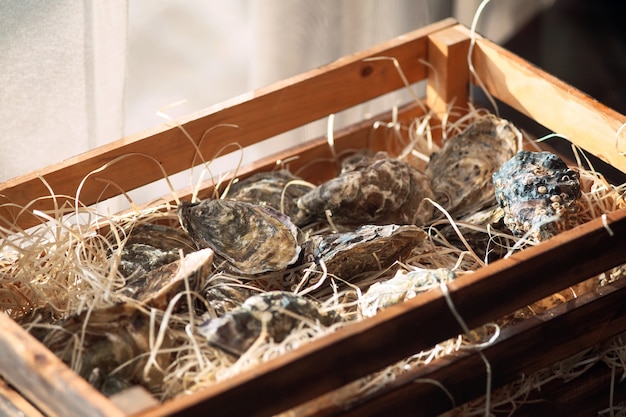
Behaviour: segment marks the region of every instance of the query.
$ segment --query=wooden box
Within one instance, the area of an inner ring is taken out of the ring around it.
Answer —
[[[618,210],[450,282],[446,289],[435,289],[348,326],[221,383],[157,404],[129,394],[132,408],[105,398],[8,317],[1,314],[0,371],[5,382],[0,391],[10,415],[91,416],[270,416],[307,404],[305,415],[326,416],[406,415],[433,416],[485,395],[488,379],[492,390],[626,332],[626,285],[621,279],[502,332],[496,341],[483,349],[457,352],[428,366],[400,375],[384,388],[346,405],[315,400],[330,392],[463,332],[449,302],[470,329],[477,327],[626,262],[626,210]],[[620,171],[626,172],[625,133],[620,129],[626,118],[478,35],[473,39],[468,29],[451,20],[444,20],[332,63],[250,93],[178,121],[208,160],[230,142],[246,147],[406,86],[391,56],[410,84],[426,82],[425,106],[441,117],[451,101],[464,108],[476,79],[470,72],[467,59],[469,48],[476,75],[494,97]],[[82,204],[91,205],[122,192],[137,188],[182,171],[198,162],[196,150],[178,125],[169,124],[118,141],[0,185],[3,202],[0,213],[6,219],[16,219],[13,227],[26,228],[39,224],[43,214],[78,195]],[[554,407],[561,407],[557,415],[590,415],[608,407],[626,398],[624,382],[615,381],[614,390],[610,390],[611,369],[597,366],[585,378],[543,389],[544,402],[530,406],[534,415],[554,415]],[[369,147],[382,150],[388,145],[371,129],[375,121],[407,122],[425,112],[419,103],[412,102],[396,111],[344,128],[334,134],[336,150]],[[308,161],[331,156],[326,138],[317,138],[296,145],[241,168],[236,175],[242,178],[288,160],[291,169],[304,168]],[[223,129],[200,142],[206,130],[222,124],[235,124],[238,129]],[[304,171],[307,179],[316,183],[324,179],[323,169]],[[209,196],[213,186],[209,181],[200,188],[200,196]],[[189,198],[193,189],[179,190],[179,199]],[[485,360],[489,362],[490,374],[487,378]],[[50,196],[50,189],[59,197],[35,199]]]

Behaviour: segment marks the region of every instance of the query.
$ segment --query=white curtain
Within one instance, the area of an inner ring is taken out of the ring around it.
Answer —
[[[165,122],[156,115],[158,110],[182,99],[187,102],[167,110],[171,117],[181,116],[245,92],[323,64],[453,14],[462,22],[469,25],[479,0],[231,0],[227,1],[209,0],[103,0],[0,0],[0,83],[0,181],[44,167],[108,142]],[[497,40],[504,38],[535,11],[554,0],[493,0],[486,10],[480,32]],[[305,128],[298,137],[311,137],[326,128],[319,124]],[[377,110],[365,106],[349,117],[358,118]],[[385,109],[395,103],[388,101],[378,105]]]
[[[70,0],[47,1],[43,0],[0,0],[0,145],[0,181],[58,162],[94,147],[119,138],[123,134],[124,114],[123,110],[125,54],[127,17],[125,0],[98,2]]]

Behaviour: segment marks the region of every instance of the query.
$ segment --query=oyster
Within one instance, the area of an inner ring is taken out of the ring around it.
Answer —
[[[332,312],[323,312],[317,302],[290,292],[278,291],[273,291],[251,296],[239,307],[218,318],[212,318],[199,325],[198,332],[205,337],[209,343],[230,353],[239,356],[246,352],[263,333],[264,327],[266,331],[265,336],[279,343],[284,339],[303,322],[312,322],[325,326],[329,326],[338,320],[338,316]]]
[[[195,203],[180,202],[178,213],[182,226],[199,248],[212,248],[217,257],[224,259],[227,263],[227,268],[236,273],[247,275],[255,275],[267,272],[284,270],[298,260],[301,249],[298,240],[299,231],[287,216],[270,207],[230,200],[214,200],[210,199]]]
[[[351,170],[345,170],[338,176],[322,184],[299,198],[297,202],[299,211],[293,221],[300,226],[307,223],[311,218],[322,219],[326,217],[326,211],[330,211],[334,222],[341,225],[388,224],[423,224],[432,216],[432,206],[421,203],[426,197],[433,198],[428,178],[407,163],[389,156],[383,152],[379,152],[374,157],[365,159],[363,163],[352,161],[343,167],[350,167]]]
[[[179,229],[163,225],[146,223],[134,227],[124,244],[121,250],[120,262],[118,269],[124,277],[128,277],[134,274],[142,275],[152,270],[180,259],[180,250],[187,254],[195,250],[195,245],[185,232]]]
[[[577,224],[578,202],[581,196],[579,173],[575,170],[571,169],[555,154],[548,152],[539,152],[521,151],[503,165],[493,176],[497,201],[504,211],[504,223],[515,235],[521,236],[531,231],[531,237],[539,241],[547,239],[565,230],[572,228]]]
[[[202,288],[207,277],[213,258],[213,249],[206,248],[191,253],[180,259],[141,275],[135,274],[128,279],[122,293],[137,300],[142,304],[165,310],[174,295],[184,290],[186,285],[189,285],[190,289],[195,290]]]
[[[400,259],[406,256],[426,238],[427,234],[419,227],[412,225],[364,225],[352,232],[337,233],[324,236],[314,235],[307,243],[305,250],[305,257],[318,263],[323,261],[327,272],[349,281],[356,275],[364,272],[375,271],[388,267]]]
[[[258,292],[251,288],[246,286],[235,280],[226,278],[219,275],[215,275],[207,281],[202,292],[209,306],[212,316],[221,316],[237,307],[241,306],[247,298]]]
[[[444,282],[449,282],[455,279],[456,275],[450,270],[443,268],[431,270],[427,269],[417,269],[409,272],[401,271],[397,271],[394,277],[389,280],[377,282],[371,285],[361,299],[360,303],[361,313],[366,317],[370,317],[374,315],[379,311],[390,306],[412,298],[418,294],[433,288]]]
[[[437,202],[443,206],[455,219],[495,204],[495,199],[492,175],[500,166],[517,152],[522,133],[511,123],[492,115],[488,115],[473,123],[462,133],[447,140],[439,152],[432,154],[425,170],[425,174],[431,179],[432,188]]]
[[[62,360],[71,366],[97,389],[107,395],[111,395],[123,389],[139,383],[150,389],[155,389],[160,386],[163,376],[161,369],[166,369],[172,359],[172,355],[167,350],[171,341],[166,337],[162,346],[164,349],[156,355],[158,367],[153,366],[147,374],[143,373],[150,350],[150,316],[131,303],[121,303],[112,306],[93,310],[87,310],[54,323],[54,327],[42,339],[42,343],[58,356]],[[72,363],[80,352],[80,361]],[[79,340],[83,342],[81,346],[76,346]],[[83,337],[76,337],[82,333]]]
[[[261,205],[266,205],[282,212],[292,218],[297,212],[297,199],[310,190],[310,187],[290,182],[302,180],[285,169],[280,171],[262,172],[253,175],[232,185],[227,198]]]

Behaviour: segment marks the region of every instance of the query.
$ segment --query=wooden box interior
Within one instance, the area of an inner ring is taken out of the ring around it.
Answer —
[[[478,77],[493,96],[622,172],[626,172],[626,160],[620,151],[625,132],[618,133],[626,118],[478,35],[474,43],[468,29],[448,19],[179,120],[191,138],[200,139],[207,130],[221,124],[236,124],[238,129],[223,129],[196,144],[203,156],[211,156],[224,146],[235,141],[243,148],[406,86],[392,60],[370,58],[393,57],[411,85],[426,80],[425,106],[440,116],[452,100],[460,107],[469,101],[469,87],[476,81],[468,68],[468,50]],[[97,392],[9,318],[1,314],[0,367],[3,379],[11,385],[0,386],[0,392],[26,415],[75,416],[270,416],[307,402],[462,332],[441,291],[437,288],[317,340],[229,380],[131,414]],[[458,279],[448,285],[449,296],[457,310],[471,329],[626,262],[626,211],[619,210]],[[115,142],[0,185],[3,200],[0,215],[24,229],[41,221],[32,211],[46,211],[80,191],[80,201],[87,206],[120,193],[118,188],[102,185],[116,183],[128,191],[190,168],[198,153],[178,126],[168,124]],[[532,372],[626,331],[626,283],[619,281],[503,332],[497,342],[482,351],[491,364],[493,388],[511,382],[518,374]],[[439,387],[414,380],[436,380],[445,387],[458,405],[485,394],[485,365],[478,352],[469,350],[400,376],[391,386],[347,408],[340,404],[314,406],[309,415],[416,415],[432,416],[449,410],[453,404]],[[302,175],[312,182],[321,182],[330,169],[306,169],[307,162],[331,157],[326,138],[316,138],[251,163],[238,171],[240,177],[275,167],[277,160],[288,161],[291,170],[303,169]],[[336,151],[367,147],[386,150],[384,129],[372,130],[373,121],[391,120],[391,112],[335,132]],[[570,395],[564,403],[591,402],[593,392],[608,375],[600,370],[582,382],[584,394]],[[421,106],[413,102],[397,110],[397,120],[406,122],[424,113]],[[56,201],[46,198],[31,203],[35,197],[50,195],[41,177],[59,197]],[[211,195],[213,184],[208,182],[201,187],[200,197]],[[179,199],[189,199],[191,188],[178,191]],[[567,415],[587,415],[581,405]],[[555,395],[562,401],[564,394],[555,388]]]

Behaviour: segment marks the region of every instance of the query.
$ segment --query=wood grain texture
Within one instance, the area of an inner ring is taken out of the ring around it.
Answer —
[[[626,331],[626,305],[620,304],[626,295],[626,282],[622,280],[614,284],[604,287],[530,318],[505,328],[499,338],[491,345],[482,350],[490,365],[492,374],[491,384],[494,389],[515,381],[523,374],[527,376],[537,371],[581,352]],[[338,407],[321,410],[306,417],[327,417],[341,415],[345,417],[369,417],[381,415],[424,417],[436,415],[484,395],[486,387],[486,365],[476,350],[464,350],[398,376],[388,387],[357,403],[349,409]],[[561,380],[552,387],[554,397],[559,393],[558,385],[566,390],[570,385]],[[439,382],[454,399],[454,404],[439,386],[425,381],[429,380]],[[537,399],[550,397],[542,390],[534,395]],[[604,394],[608,394],[608,386],[604,385]],[[553,402],[559,402],[560,398],[552,397]],[[549,414],[523,414],[525,415],[554,415]],[[587,382],[591,384],[595,381],[591,379]],[[586,374],[579,378],[585,380]]]
[[[620,153],[626,152],[626,129],[622,129],[619,139],[616,133],[626,121],[626,117],[516,56],[486,39],[477,39],[472,59],[477,73],[491,94],[551,130],[566,137],[573,143],[623,172],[626,172],[626,157]]]
[[[426,104],[440,119],[449,112],[448,106],[452,103],[459,109],[467,109],[469,86],[469,69],[467,63],[467,58],[470,41],[470,33],[463,25],[458,25],[436,32],[429,36],[428,49],[428,81],[426,93]]]
[[[0,414],[4,417],[43,417],[43,414],[38,410],[29,402],[17,392],[13,389],[4,381],[0,380]]]
[[[56,356],[5,314],[0,314],[0,372],[3,378],[18,390],[26,398],[47,416],[70,417],[120,417],[125,415],[119,409],[68,367]]]

